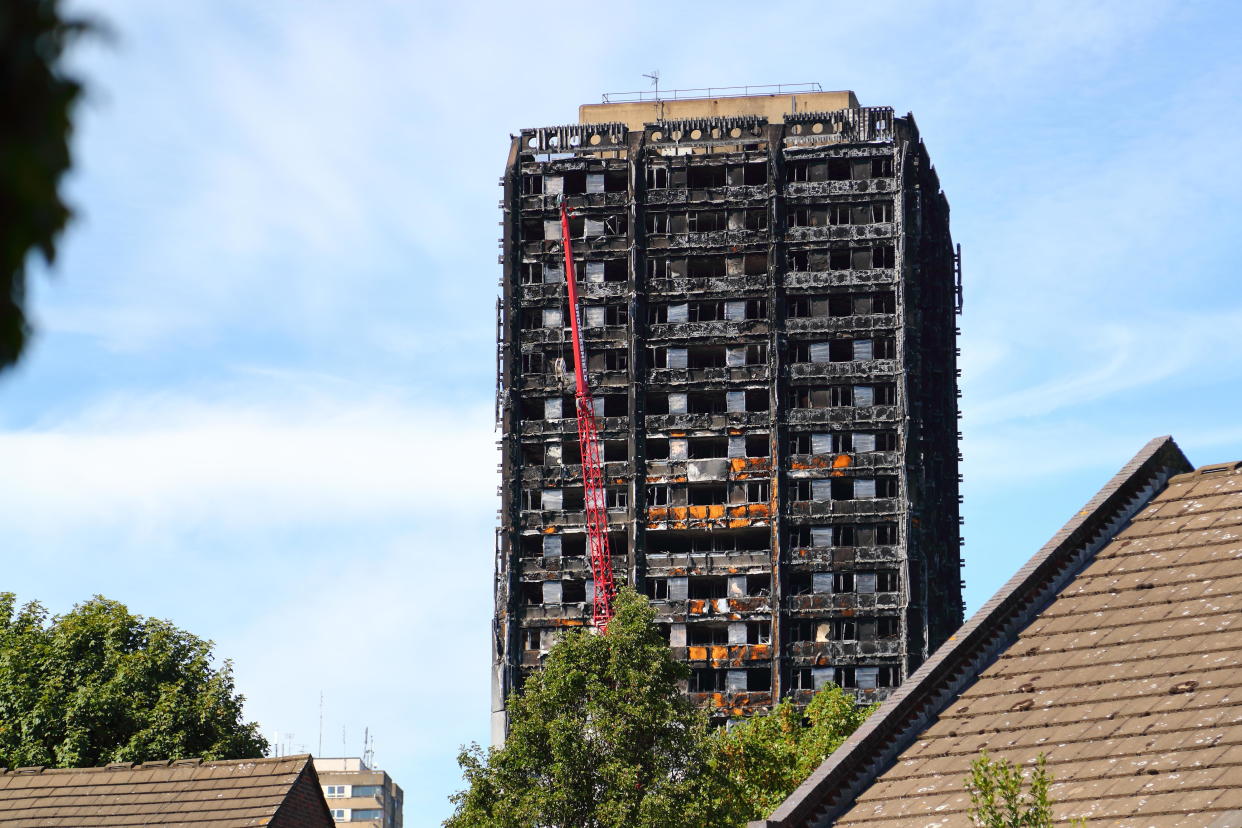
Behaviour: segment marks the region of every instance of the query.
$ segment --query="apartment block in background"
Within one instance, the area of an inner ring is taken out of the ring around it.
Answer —
[[[339,823],[358,824],[375,828],[402,828],[403,790],[382,770],[370,768],[360,757],[343,758],[317,758],[313,760],[326,799],[334,820]]]
[[[502,435],[502,504],[496,551],[493,740],[505,736],[504,700],[539,663],[561,630],[590,623],[592,584],[586,550],[582,473],[573,404],[573,364],[558,208],[562,198],[570,209],[590,383],[597,404],[616,579],[650,596],[675,654],[693,669],[686,692],[723,718],[767,709],[783,695],[802,702],[829,681],[870,700],[883,698],[961,623],[956,338],[960,283],[947,203],[911,115],[897,118],[889,107],[860,107],[852,92],[783,91],[779,94],[668,100],[624,100],[581,106],[579,124],[526,130],[512,138],[504,177],[501,299],[498,304],[498,414]]]

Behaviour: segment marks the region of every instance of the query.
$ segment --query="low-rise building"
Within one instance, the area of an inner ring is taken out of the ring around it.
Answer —
[[[314,758],[314,764],[333,818],[336,822],[367,825],[376,828],[402,828],[403,791],[385,771],[369,767],[360,757],[327,758]]]

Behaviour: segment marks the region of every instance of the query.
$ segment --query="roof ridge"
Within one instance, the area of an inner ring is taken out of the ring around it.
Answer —
[[[798,825],[829,825],[915,738],[931,718],[939,713],[997,657],[999,653],[1105,545],[1168,484],[1170,477],[1193,468],[1171,437],[1166,435],[1151,440],[1115,474],[1004,586],[900,686],[896,692],[767,819],[749,823],[750,828],[773,828]]]
[[[54,768],[40,765],[11,768],[0,767],[0,775],[26,775],[92,773],[127,771],[147,771],[188,767],[204,767],[208,768],[239,764],[274,764],[299,760],[304,763],[311,760],[311,754],[299,754],[274,757],[264,757],[229,759],[205,760],[197,757],[177,759],[151,760],[142,763],[122,762],[115,762],[100,766],[84,767]]]

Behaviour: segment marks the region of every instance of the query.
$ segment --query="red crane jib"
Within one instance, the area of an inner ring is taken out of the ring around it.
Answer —
[[[576,395],[576,413],[583,474],[585,509],[590,563],[594,581],[593,622],[602,632],[613,615],[612,603],[615,589],[608,537],[607,511],[600,444],[595,418],[595,410],[584,367],[584,354],[568,213],[562,201],[561,208],[561,224],[575,369]]]

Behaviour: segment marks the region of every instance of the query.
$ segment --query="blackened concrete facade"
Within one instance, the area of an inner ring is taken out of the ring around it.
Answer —
[[[573,365],[557,206],[563,197],[570,209],[590,381],[598,406],[616,578],[651,596],[675,654],[693,669],[686,691],[721,718],[763,711],[784,695],[803,702],[825,682],[836,682],[865,700],[882,699],[961,623],[955,314],[960,310],[960,279],[949,229],[949,208],[911,115],[897,118],[889,107],[858,107],[852,93],[823,93],[845,108],[817,112],[791,95],[788,113],[774,120],[770,95],[714,100],[707,117],[637,123],[621,106],[613,123],[607,105],[583,107],[585,123],[523,131],[512,139],[503,183],[502,296],[498,305],[498,418],[502,431],[501,508],[496,550],[493,740],[504,739],[504,701],[564,628],[589,623],[591,591],[573,393]]]

